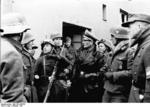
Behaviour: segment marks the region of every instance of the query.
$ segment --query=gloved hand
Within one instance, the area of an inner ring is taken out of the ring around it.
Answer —
[[[84,72],[82,70],[80,73],[80,77],[83,78],[84,78]]]
[[[64,69],[64,71],[67,75],[69,73],[69,69]]]
[[[139,94],[139,98],[142,103],[144,99],[144,95],[143,94]]]
[[[104,75],[106,79],[111,80],[113,79],[113,73],[111,72],[106,72]]]
[[[48,77],[49,81],[52,81],[53,77],[52,79],[52,76],[50,76]]]
[[[39,75],[35,75],[35,79],[39,79]]]
[[[69,80],[67,80],[67,86],[70,87],[71,85],[71,81]]]

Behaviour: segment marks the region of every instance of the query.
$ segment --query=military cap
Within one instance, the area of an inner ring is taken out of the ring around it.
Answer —
[[[59,33],[53,33],[55,34],[51,34],[51,39],[53,40],[57,38],[62,38],[62,35]]]
[[[32,33],[28,31],[26,32],[25,32],[22,39],[21,44],[26,44],[30,42],[30,41],[34,41],[35,39]]]
[[[129,33],[129,32],[126,28],[120,27],[114,27],[110,29],[111,36],[112,34],[115,38],[120,39],[129,39],[128,35]]]
[[[129,23],[130,24],[137,21],[149,23],[150,25],[150,15],[142,14],[129,14],[128,19],[129,20],[121,25],[124,27],[129,27]]]
[[[89,38],[89,39],[92,39],[92,40],[97,41],[97,39],[94,37],[94,34],[91,32],[87,30],[85,30],[85,32],[84,32],[84,36],[87,36],[83,38],[85,38],[88,39]],[[87,37],[89,37],[87,38]]]

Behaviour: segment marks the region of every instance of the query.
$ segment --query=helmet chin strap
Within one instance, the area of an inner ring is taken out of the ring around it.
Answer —
[[[23,36],[23,32],[21,32],[19,37],[18,41],[21,43]]]

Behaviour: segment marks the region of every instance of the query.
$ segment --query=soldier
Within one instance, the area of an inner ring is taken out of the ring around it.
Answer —
[[[111,55],[113,51],[113,47],[110,42],[104,39],[101,39],[101,40],[97,42],[97,51],[98,51],[104,54],[105,56],[105,62],[107,62],[107,57],[108,59],[109,55]]]
[[[48,85],[51,74],[52,76],[53,69],[55,65],[57,59],[56,57],[52,57],[52,56],[54,45],[52,40],[45,39],[42,43],[41,45],[41,49],[44,50],[44,54],[39,58],[38,58],[36,62],[34,71],[35,73],[35,83],[37,90],[39,102],[43,102],[48,88]],[[48,102],[50,102],[49,98],[47,101]]]
[[[65,40],[64,46],[65,45],[64,49],[65,51],[64,52],[66,53],[64,53],[66,57],[70,62],[70,65],[64,70],[67,75],[67,79],[71,81],[72,80],[74,75],[72,74],[74,74],[74,70],[75,62],[76,54],[77,54],[75,49],[74,49],[72,45],[72,41],[70,37],[66,37]]]
[[[103,68],[104,62],[103,55],[99,52],[96,51],[96,48],[95,43],[96,39],[94,38],[92,33],[87,30],[86,30],[83,36],[83,42],[82,40],[83,46],[78,50],[77,57],[77,61],[76,78],[76,82],[74,88],[75,88],[74,97],[74,101],[81,102],[98,102],[100,100],[99,97],[99,87],[98,89],[99,81],[99,75],[101,74],[100,69],[102,66]]]
[[[131,33],[130,33],[132,41],[131,46],[131,47],[137,45],[137,49],[135,53],[134,59],[134,63],[132,69],[133,76],[132,87],[130,94],[129,102],[142,102],[144,97],[144,102],[150,102],[150,17],[149,15],[141,14],[130,14],[129,16],[129,20],[125,23],[122,24],[122,26],[127,27],[129,27]]]
[[[30,50],[32,50],[32,47],[34,43],[33,43],[35,39],[35,37],[33,36],[32,32],[28,30],[28,31],[25,32],[22,39],[21,43],[23,48],[22,50],[22,54],[21,52],[23,60],[25,69],[24,68],[25,78],[25,88],[26,92],[25,90],[25,95],[29,103],[30,102],[36,102],[38,101],[37,96],[36,90],[34,86],[34,72],[33,70],[35,62],[30,53]]]
[[[58,32],[57,34],[53,34],[51,35],[51,39],[52,39],[54,43],[54,47],[53,56],[56,56],[58,58],[56,66],[57,68],[56,78],[52,87],[52,93],[50,97],[51,97],[51,101],[54,102],[66,102],[68,99],[68,88],[70,88],[70,84],[71,86],[70,82],[67,81],[66,76],[66,72],[67,74],[66,69],[68,72],[68,70],[67,66],[68,68],[70,64],[71,66],[71,62],[67,57],[66,53],[67,53],[64,44],[62,47],[62,34],[61,36]]]
[[[64,45],[65,45],[64,49],[65,51],[64,52],[66,53],[64,53],[66,57],[70,62],[71,63],[67,66],[69,67],[65,67],[67,68],[64,70],[66,74],[66,79],[68,83],[72,84],[75,74],[75,66],[76,56],[77,54],[75,49],[73,48],[72,43],[71,37],[66,36],[68,37],[65,38]],[[69,94],[68,97],[69,95],[68,101],[71,101],[72,97],[71,92],[72,94],[72,88],[74,87],[70,87],[68,91],[69,91],[68,94]]]
[[[104,74],[105,78],[105,82],[104,87],[105,91],[103,97],[103,102],[127,102],[130,90],[131,84],[131,72],[132,58],[132,54],[129,48],[129,44],[128,31],[125,29],[121,27],[115,27],[110,30],[111,35],[111,39],[113,44],[115,47],[114,51],[112,55],[108,60],[108,71]]]
[[[37,46],[33,44],[31,51],[30,49],[29,52],[33,57],[34,57],[36,50],[37,48],[38,50],[38,46]]]
[[[46,40],[42,41],[41,46],[41,52],[40,56],[42,56],[46,55],[50,53],[52,47],[50,47],[55,45],[54,44],[52,40],[50,39],[44,39]],[[50,45],[50,44],[51,44],[52,45]]]
[[[28,29],[30,27],[26,26],[25,19],[23,16],[17,13],[8,13],[10,14],[3,15],[2,18],[2,27],[4,30],[3,36],[1,38],[1,60],[0,67],[1,65],[0,78],[0,83],[1,91],[0,89],[1,97],[1,103],[6,102],[14,102],[16,103],[27,102],[27,101],[24,95],[24,84],[25,80],[24,79],[23,64],[22,57],[20,53],[20,52],[22,49],[22,47],[20,42],[21,40],[21,36],[23,35],[24,31]]]
[[[107,53],[111,52],[113,48],[112,47],[111,43],[108,41],[104,39],[101,39],[101,40],[97,42],[97,46],[98,50],[99,51],[105,54],[106,53]]]
[[[102,67],[100,71],[102,72],[106,72],[107,70],[107,65],[108,59],[112,54],[112,48],[113,50],[111,43],[108,41],[104,39],[101,39],[101,40],[97,42],[97,51],[98,51],[103,54],[105,65],[106,66]],[[101,75],[100,79],[99,80],[99,88],[100,92],[99,90],[100,94],[100,101],[102,101],[102,99],[104,92],[104,75]]]

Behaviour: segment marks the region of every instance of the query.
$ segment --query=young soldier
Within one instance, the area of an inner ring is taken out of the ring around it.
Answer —
[[[116,28],[112,28],[110,32],[111,34],[111,38],[112,42],[115,47],[114,51],[112,55],[108,60],[108,71],[104,74],[105,78],[105,82],[104,86],[105,92],[103,96],[103,102],[127,102],[128,100],[131,84],[131,73],[132,59],[132,55],[129,49],[129,42],[128,31],[125,29],[121,27],[114,27]]]
[[[30,102],[36,102],[38,101],[37,96],[36,90],[34,86],[34,68],[35,64],[34,63],[34,58],[33,60],[31,53],[30,55],[30,50],[32,50],[32,47],[34,43],[33,43],[35,39],[35,38],[32,33],[32,32],[28,30],[28,31],[25,32],[22,39],[21,43],[23,48],[22,51],[22,56],[24,64],[25,69],[24,70],[26,81],[25,83],[26,87],[25,85],[26,92],[25,90],[25,95],[29,103]]]

